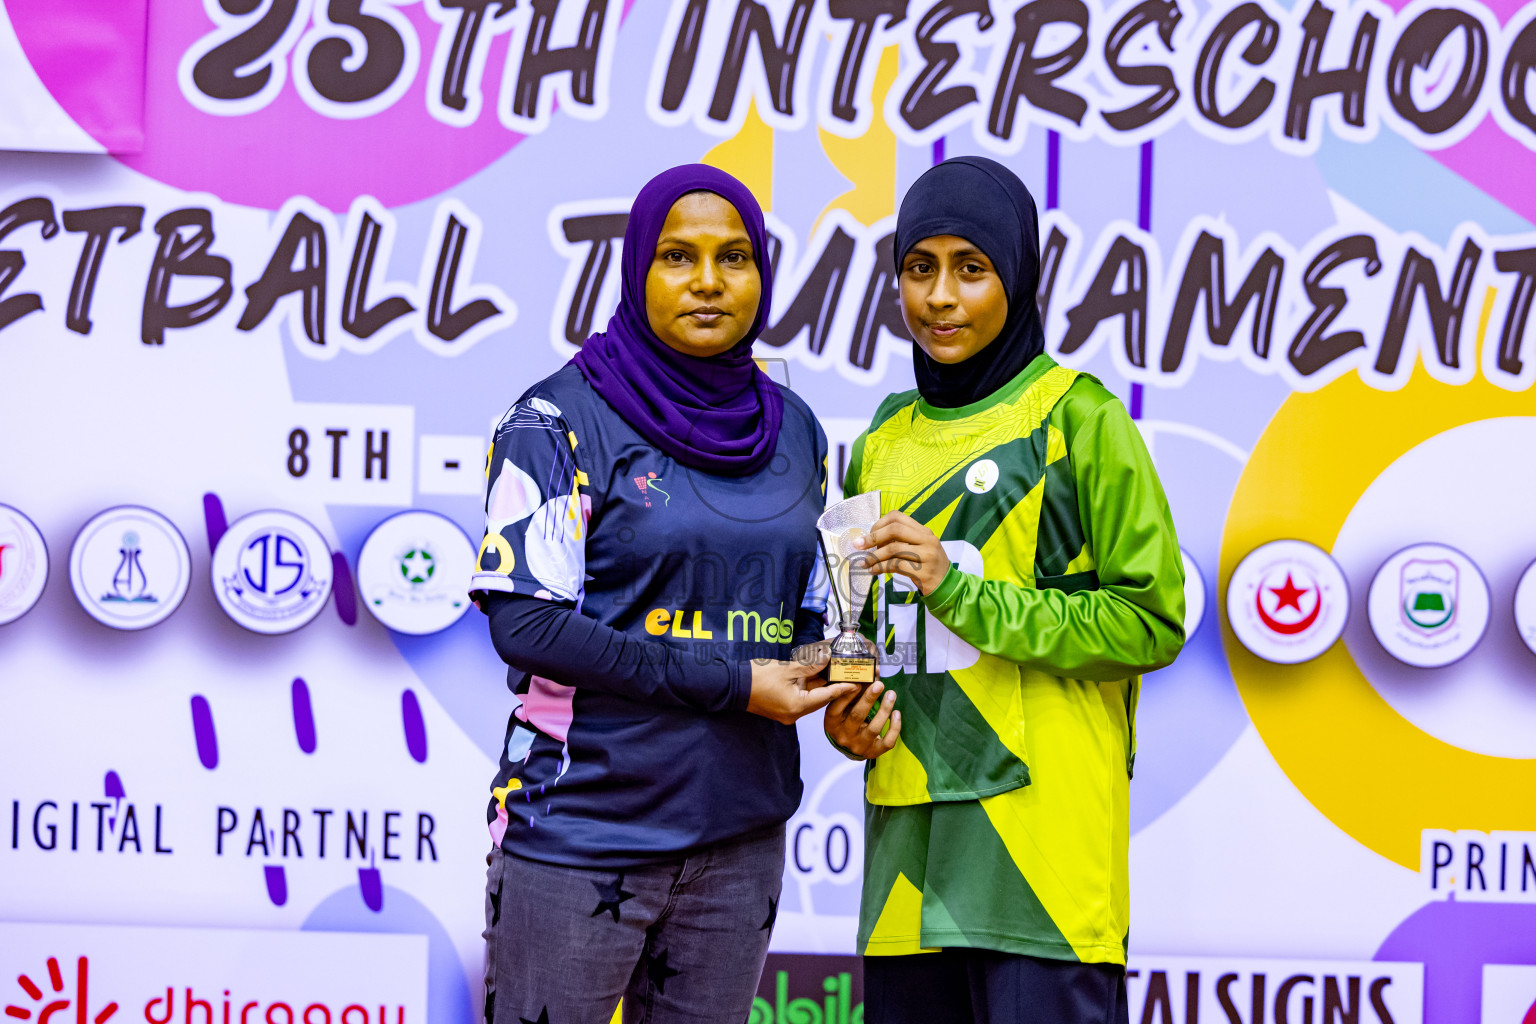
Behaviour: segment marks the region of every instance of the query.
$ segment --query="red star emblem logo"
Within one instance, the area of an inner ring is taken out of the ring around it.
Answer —
[[[1280,600],[1274,611],[1278,612],[1288,607],[1294,608],[1298,614],[1301,612],[1300,599],[1303,595],[1310,592],[1310,588],[1296,588],[1291,575],[1288,571],[1284,585],[1279,588],[1269,588],[1271,593],[1275,594]]]

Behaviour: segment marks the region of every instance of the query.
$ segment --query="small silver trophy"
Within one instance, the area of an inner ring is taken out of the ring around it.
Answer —
[[[876,676],[876,658],[858,631],[859,617],[866,602],[872,581],[868,566],[870,555],[854,546],[857,539],[868,535],[880,513],[879,491],[873,491],[847,498],[827,508],[817,522],[825,562],[838,615],[839,634],[831,644],[828,682],[872,683]]]

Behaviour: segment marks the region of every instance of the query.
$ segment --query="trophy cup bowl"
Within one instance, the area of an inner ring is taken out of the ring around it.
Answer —
[[[856,546],[857,540],[868,535],[880,513],[879,491],[873,491],[847,498],[827,508],[817,522],[823,555],[838,616],[839,633],[831,643],[828,682],[872,683],[876,676],[876,658],[870,646],[858,632],[859,617],[867,600],[873,577],[868,570],[869,554]]]

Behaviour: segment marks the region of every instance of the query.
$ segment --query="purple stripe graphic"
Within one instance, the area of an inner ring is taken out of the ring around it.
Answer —
[[[376,867],[370,866],[365,868],[358,868],[359,885],[360,893],[366,906],[375,913],[382,912],[384,901],[384,896],[381,873]]]
[[[282,865],[267,865],[264,869],[267,892],[272,903],[277,906],[284,906],[288,897],[285,870]]]
[[[1057,131],[1051,130],[1047,134],[1046,191],[1046,210],[1053,210],[1059,208],[1059,190],[1061,143],[1061,137]]]
[[[112,799],[121,799],[125,797],[126,793],[118,773],[114,770],[109,770],[106,774],[104,780],[105,797]]]
[[[1144,231],[1151,231],[1151,206],[1152,200],[1154,143],[1150,140],[1142,144],[1140,151],[1139,195],[1138,210],[1138,226]],[[1143,385],[1134,382],[1131,386],[1130,412],[1133,419],[1138,420],[1142,417],[1143,403]]]
[[[1138,225],[1143,231],[1151,231],[1151,211],[1153,176],[1153,142],[1149,140],[1142,144],[1140,151],[1140,165]]]
[[[191,710],[194,733],[199,759],[205,769],[212,770],[217,767],[219,759],[217,738],[211,708],[207,699],[201,694],[191,697]]]
[[[407,749],[411,757],[419,763],[425,763],[428,755],[427,734],[423,716],[419,702],[413,690],[407,688],[402,694],[401,707],[404,733]]]
[[[309,690],[303,678],[295,677],[291,687],[292,707],[296,737],[300,749],[307,754],[313,754],[317,745],[315,724]]]
[[[357,621],[357,600],[351,571],[345,555],[336,551],[332,554],[333,568],[333,593],[338,614],[342,621],[349,626],[354,626]]]
[[[932,143],[932,163],[936,165],[945,161],[945,140],[942,135]]]
[[[211,554],[217,546],[218,542],[227,530],[227,518],[220,500],[216,494],[209,492],[203,495],[203,503],[206,531]]]

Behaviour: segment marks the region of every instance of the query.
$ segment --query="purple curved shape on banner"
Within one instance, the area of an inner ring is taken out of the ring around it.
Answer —
[[[217,739],[214,722],[209,702],[202,694],[196,694],[191,699],[191,711],[195,740],[200,763],[210,771],[216,768],[219,760]]]
[[[1430,902],[1405,919],[1384,941],[1373,959],[1385,961],[1421,961],[1425,964],[1423,1024],[1479,1024],[1483,964],[1536,964],[1536,905],[1449,901]]]
[[[277,906],[284,906],[288,897],[285,869],[282,865],[267,865],[264,869],[267,892],[272,903]]]
[[[333,569],[333,593],[337,612],[342,621],[349,626],[354,626],[357,621],[357,598],[351,571],[345,555],[335,551],[332,555]]]
[[[220,499],[217,495],[211,492],[206,492],[203,497],[203,506],[205,518],[205,526],[208,539],[210,554],[215,550],[219,541],[227,530],[227,518]]]
[[[384,894],[381,873],[376,867],[370,866],[365,868],[358,868],[358,881],[360,894],[366,906],[375,913],[381,912],[384,904]]]
[[[296,677],[293,681],[291,688],[292,707],[296,737],[300,749],[307,754],[313,754],[317,745],[316,730],[309,690],[305,681],[300,677]]]
[[[105,797],[111,799],[121,799],[125,797],[126,793],[118,773],[114,770],[110,770],[105,774],[104,784]]]
[[[407,749],[413,759],[419,763],[425,763],[428,755],[427,736],[424,719],[419,702],[413,690],[407,689],[402,693],[401,704],[402,720]]]

